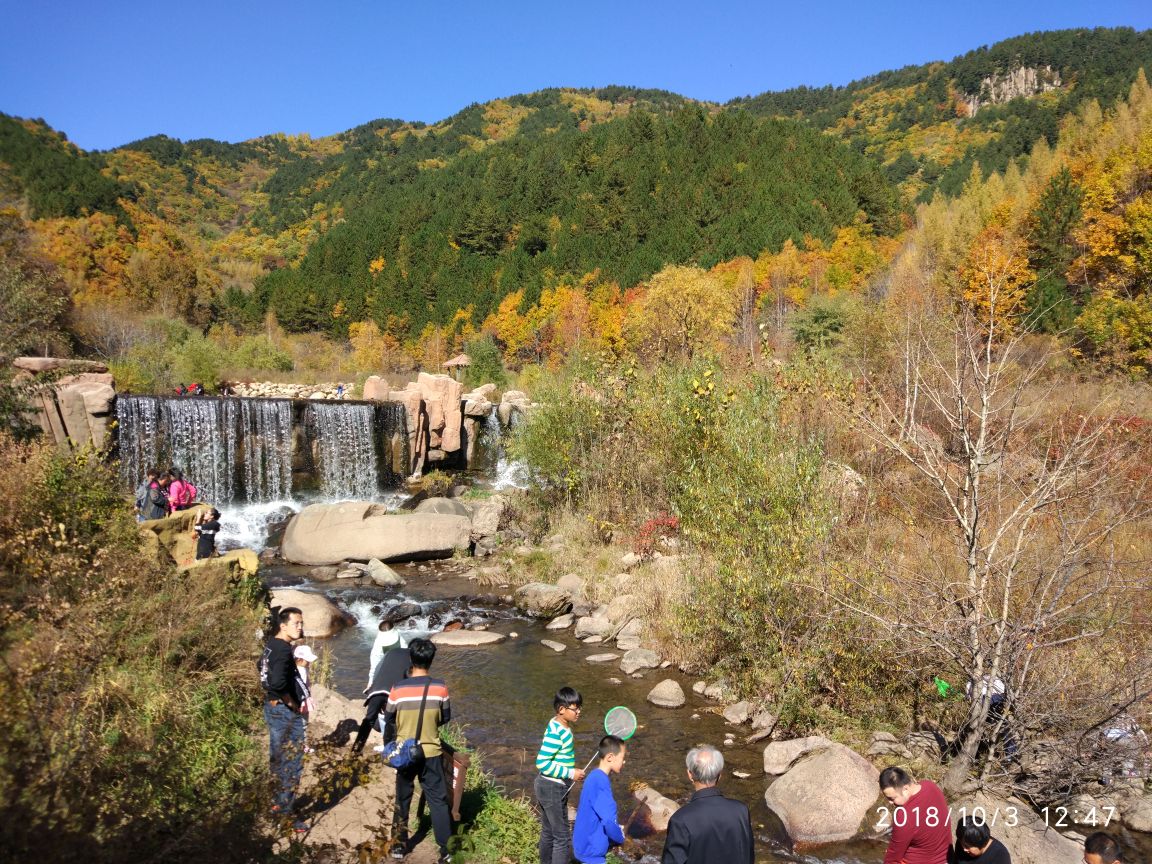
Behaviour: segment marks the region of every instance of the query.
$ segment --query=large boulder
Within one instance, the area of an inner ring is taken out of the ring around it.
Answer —
[[[202,579],[210,577],[229,583],[234,583],[258,574],[259,560],[255,552],[249,549],[237,549],[220,556],[197,560],[181,566],[179,569],[193,578]]]
[[[671,817],[679,808],[678,804],[647,785],[640,785],[633,793],[635,799],[645,806],[644,812],[637,814],[636,819],[641,820],[645,823],[644,827],[659,832],[666,831]]]
[[[405,581],[401,575],[378,559],[373,559],[368,562],[367,575],[376,586],[383,587],[399,587],[404,585]]]
[[[485,538],[493,537],[498,533],[506,506],[506,499],[499,495],[495,495],[474,504],[472,508],[472,516],[471,537],[475,543]]]
[[[622,625],[635,616],[638,603],[637,598],[630,594],[622,594],[613,598],[608,605],[607,616],[609,621],[616,625]]]
[[[313,565],[336,564],[346,559],[393,561],[404,561],[451,557],[454,551],[469,548],[471,523],[467,517],[437,513],[413,513],[391,514],[381,505],[368,502],[344,502],[336,504],[311,504],[293,517],[286,530],[281,548],[281,557],[293,563]]]
[[[783,775],[801,758],[814,750],[822,750],[833,746],[834,742],[822,736],[808,736],[800,738],[770,743],[764,750],[764,770],[766,774],[775,775]]]
[[[550,619],[570,611],[572,604],[572,597],[568,592],[556,586],[543,583],[530,583],[517,589],[514,596],[515,605],[530,617]]]
[[[510,390],[503,393],[497,412],[501,425],[508,426],[514,412],[525,413],[529,408],[531,403],[527,395],[521,391]]]
[[[765,793],[766,804],[777,814],[792,840],[798,843],[825,843],[846,840],[856,835],[878,796],[878,771],[864,758],[843,745],[828,742],[828,746],[810,750],[770,786]]]
[[[472,520],[472,515],[470,508],[464,503],[458,499],[441,497],[431,497],[422,501],[415,507],[413,512],[420,513],[431,513],[461,516]]]
[[[640,670],[658,668],[661,662],[660,656],[654,651],[642,648],[635,648],[626,652],[622,659],[620,666],[622,672],[629,675]]]
[[[437,375],[421,372],[416,381],[407,385],[409,389],[418,389],[422,394],[428,417],[429,447],[439,449],[447,453],[454,453],[461,448],[462,411],[461,398],[463,391],[462,384],[446,375]]]
[[[1152,833],[1152,795],[1146,794],[1128,794],[1120,797],[1120,817],[1123,824],[1132,830],[1144,833]]]
[[[647,700],[658,707],[675,708],[683,706],[686,700],[684,692],[679,683],[672,679],[667,679],[657,684],[647,695]]]
[[[641,647],[641,635],[643,631],[643,622],[639,619],[633,619],[623,626],[617,634],[616,639],[617,648],[626,651]]]
[[[381,621],[389,622],[395,624],[406,620],[413,617],[417,617],[423,615],[423,609],[420,604],[407,601],[399,603],[385,610],[381,616]]]
[[[602,637],[610,633],[614,628],[610,621],[604,617],[584,616],[577,619],[574,634],[576,638],[581,640],[591,637]]]
[[[304,621],[304,638],[326,638],[336,634],[355,621],[324,595],[292,589],[273,589],[271,603],[273,607],[295,607],[301,609]]]
[[[98,361],[80,360],[66,358],[38,357],[25,356],[16,358],[11,362],[14,367],[32,372],[40,372],[60,370],[66,370],[72,372],[82,372],[105,373],[109,371],[107,365]]]
[[[193,524],[199,511],[206,508],[201,504],[163,518],[141,522],[139,526],[141,533],[153,535],[160,546],[177,566],[190,566],[195,560],[197,538],[193,530]]]

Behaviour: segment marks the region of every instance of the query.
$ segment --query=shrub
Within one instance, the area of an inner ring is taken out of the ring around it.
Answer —
[[[463,380],[467,386],[474,387],[489,383],[496,384],[498,389],[503,389],[507,384],[507,375],[503,365],[501,353],[498,347],[490,336],[485,336],[466,343],[464,350],[471,359],[471,365],[465,368]]]
[[[190,580],[146,551],[113,470],[95,453],[62,454],[53,446],[0,441],[0,631],[0,803],[7,817],[0,822],[0,841],[10,861],[101,862],[159,859],[179,848],[182,860],[248,861],[265,855],[266,845],[255,828],[262,801],[266,764],[251,733],[252,637],[261,617],[249,593],[208,574]]]

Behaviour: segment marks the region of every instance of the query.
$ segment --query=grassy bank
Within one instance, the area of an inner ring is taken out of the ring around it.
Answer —
[[[266,766],[253,732],[253,637],[261,617],[249,586],[228,584],[226,576],[180,574],[145,550],[114,474],[98,453],[62,454],[53,447],[0,440],[0,666],[0,798],[6,818],[0,821],[0,845],[9,861],[100,862],[161,860],[177,854],[185,861],[249,861],[265,857],[268,846],[255,829],[264,796]]]

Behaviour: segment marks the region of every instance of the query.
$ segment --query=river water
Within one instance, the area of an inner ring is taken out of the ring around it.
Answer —
[[[582,721],[575,731],[578,763],[589,760],[602,733],[602,717],[613,706],[626,705],[636,713],[640,726],[630,743],[626,768],[613,782],[622,819],[637,809],[628,789],[643,782],[682,804],[691,793],[684,771],[683,755],[696,743],[712,743],[723,751],[726,763],[721,789],[750,805],[758,847],[757,860],[873,864],[883,859],[883,841],[854,841],[797,854],[788,849],[779,822],[762,801],[767,782],[762,760],[763,744],[744,745],[751,728],[729,726],[719,714],[719,704],[690,692],[694,679],[673,670],[647,670],[641,678],[630,678],[619,671],[618,662],[591,665],[585,658],[598,653],[623,654],[611,645],[584,645],[574,639],[571,631],[547,631],[540,623],[518,616],[480,585],[461,576],[459,564],[396,565],[408,583],[399,593],[367,584],[308,584],[305,567],[277,566],[267,572],[272,586],[292,586],[323,592],[357,617],[358,624],[325,642],[331,661],[331,685],[353,701],[361,700],[368,673],[368,659],[381,611],[401,600],[421,603],[424,614],[413,620],[412,636],[446,620],[484,621],[492,631],[517,635],[500,644],[475,648],[440,646],[433,671],[446,679],[452,694],[453,718],[465,726],[469,746],[481,751],[486,769],[512,794],[531,793],[535,756],[544,728],[552,714],[551,697],[560,686],[575,686],[585,699]],[[659,709],[646,701],[647,692],[665,677],[677,680],[686,692],[687,704],[679,709]],[[568,646],[561,654],[540,644],[544,637]],[[647,851],[658,855],[662,834],[649,841]],[[735,733],[736,743],[725,747],[725,733]],[[733,776],[734,770],[750,775],[744,780]]]

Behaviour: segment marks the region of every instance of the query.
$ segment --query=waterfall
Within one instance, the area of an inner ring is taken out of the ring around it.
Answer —
[[[292,458],[293,442],[292,403],[288,400],[239,399],[244,443],[244,486],[247,498],[250,502],[273,502],[290,498],[292,490]]]
[[[314,426],[313,438],[321,493],[330,499],[372,499],[379,491],[376,442],[374,431],[374,405],[314,402],[310,404],[311,419]]]
[[[150,467],[159,467],[160,455],[159,449],[160,400],[154,397],[134,396],[118,396],[116,403],[117,425],[121,483],[124,487],[134,490],[145,478],[145,472]]]
[[[495,429],[498,436],[496,468],[492,487],[497,491],[510,488],[525,489],[530,485],[530,470],[526,463],[509,458],[506,447],[506,436],[513,434],[515,429],[524,421],[520,411],[512,411],[507,431],[501,428],[496,410],[487,421],[495,420]],[[489,435],[489,422],[485,421],[485,436]]]
[[[223,504],[232,501],[236,493],[235,472],[237,449],[237,404],[231,400],[180,398],[161,400],[161,420],[166,436],[167,450],[165,463],[158,466],[163,469],[170,465],[178,467],[189,481],[198,488],[200,500]]]
[[[393,403],[324,402],[303,400],[194,397],[119,396],[116,405],[120,471],[123,487],[133,489],[142,481],[147,467],[178,467],[199,490],[199,500],[221,505],[284,502],[314,489],[330,499],[378,499],[382,490],[398,487],[406,476],[408,439],[404,406]]]

